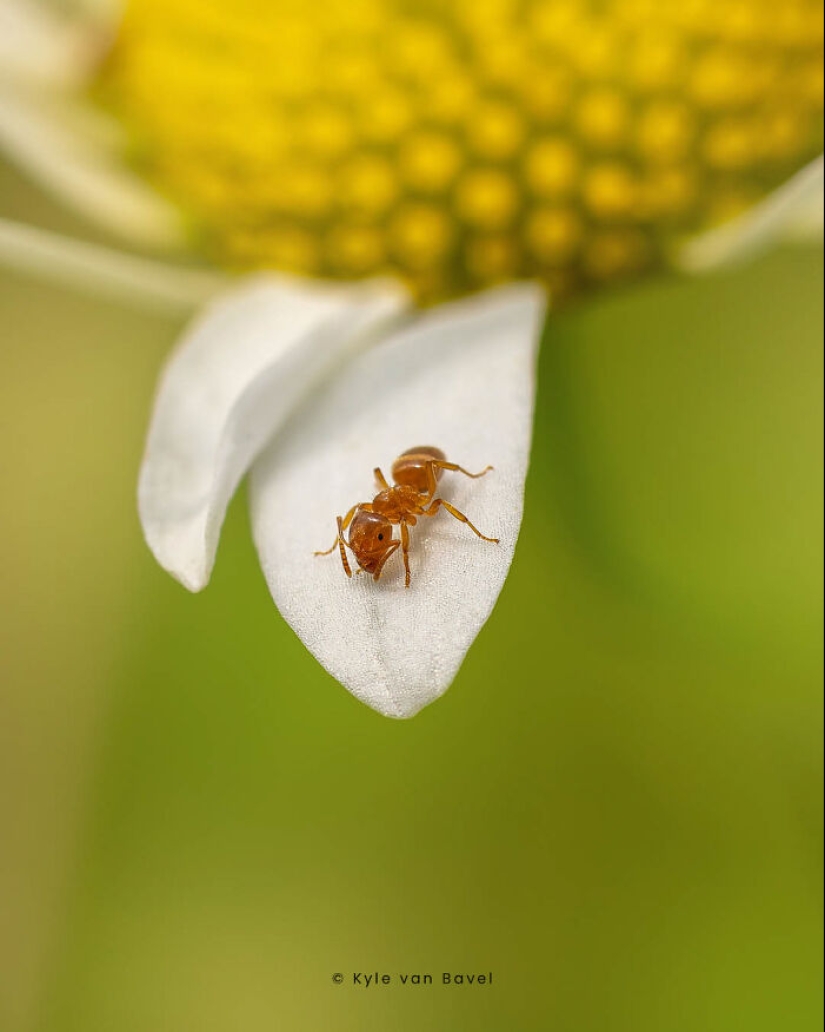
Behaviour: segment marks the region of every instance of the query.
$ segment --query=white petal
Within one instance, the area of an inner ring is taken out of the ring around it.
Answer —
[[[283,278],[256,276],[211,304],[200,316],[173,353],[160,381],[139,482],[139,510],[147,542],[161,565],[195,592],[208,582],[227,504],[253,459],[309,391],[373,330],[403,309],[407,298],[394,284],[379,282],[345,289],[323,288]]]
[[[111,31],[116,31],[117,27],[122,19],[128,0],[74,0],[73,7],[77,9],[79,15],[96,24],[106,27]]]
[[[302,409],[286,435],[267,449],[252,470],[252,514],[254,534],[266,578],[277,607],[318,660],[359,699],[388,717],[409,717],[443,693],[453,679],[469,647],[493,609],[511,562],[521,521],[533,415],[535,357],[542,326],[544,297],[538,286],[517,285],[431,311],[349,365],[324,394]],[[380,465],[388,477],[393,459],[408,448],[429,444],[443,449],[449,459],[476,473],[491,463],[495,470],[475,480],[445,471],[438,492],[469,516],[483,534],[500,538],[500,544],[486,543],[444,512],[412,528],[412,586],[405,590],[401,554],[394,554],[377,584],[369,575],[346,577],[337,553],[315,558],[312,551],[328,547],[336,534],[336,517],[376,493],[371,470]]]
[[[166,248],[181,246],[185,241],[184,225],[179,211],[124,166],[118,153],[105,144],[98,119],[93,131],[83,132],[84,126],[92,127],[92,120],[82,118],[82,108],[76,117],[71,117],[71,99],[64,97],[58,101],[36,92],[0,87],[0,147],[8,158],[40,182],[42,186],[104,228],[142,246]]]
[[[54,6],[33,0],[0,0],[0,77],[21,81],[63,87],[78,85],[86,80],[100,57],[104,36],[87,20],[72,20],[61,14]]]
[[[28,225],[0,218],[0,263],[19,272],[23,271],[92,293],[96,296],[106,294],[145,310],[148,305],[188,315],[231,284],[230,277],[217,272],[171,264],[142,257],[68,237]]]
[[[689,272],[704,272],[741,261],[783,239],[813,238],[821,234],[823,221],[823,158],[819,157],[787,182],[742,216],[717,228],[704,233],[682,245],[676,257],[676,265]]]

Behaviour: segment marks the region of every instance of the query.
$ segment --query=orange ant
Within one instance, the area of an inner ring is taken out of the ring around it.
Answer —
[[[494,467],[488,466],[479,473],[473,474],[454,463],[448,462],[440,449],[430,446],[409,449],[394,461],[391,471],[394,485],[390,487],[379,467],[374,470],[375,478],[382,489],[370,503],[358,503],[343,517],[337,517],[338,534],[332,546],[326,551],[315,551],[314,556],[330,555],[338,545],[345,574],[351,578],[352,573],[344,547],[350,548],[361,570],[372,574],[375,581],[379,580],[387,560],[401,546],[405,570],[405,588],[410,586],[409,547],[409,527],[415,525],[419,516],[433,517],[442,507],[458,520],[466,524],[480,539],[497,544],[499,539],[484,536],[465,515],[440,497],[435,497],[436,485],[444,470],[459,472],[471,478],[481,477]],[[400,540],[393,538],[393,525],[400,525]],[[349,540],[344,539],[344,531],[349,528]]]

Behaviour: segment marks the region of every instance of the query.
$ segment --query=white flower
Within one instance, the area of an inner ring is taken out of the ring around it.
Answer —
[[[241,477],[251,468],[253,530],[266,579],[278,608],[315,656],[362,701],[388,716],[409,717],[446,690],[474,638],[492,610],[512,560],[522,514],[532,420],[535,356],[543,320],[544,298],[533,285],[515,286],[417,315],[406,310],[404,295],[387,283],[339,290],[308,287],[262,276],[209,305],[173,354],[161,381],[140,479],[140,512],[147,539],[159,562],[191,590],[200,590],[209,578],[225,508]],[[499,544],[486,543],[445,513],[412,529],[411,586],[405,589],[401,556],[393,557],[380,578],[346,577],[337,554],[315,557],[336,536],[336,517],[374,496],[373,468],[388,468],[401,452],[426,443],[438,447],[452,460],[473,471],[495,467],[482,481],[445,472],[438,491]]]
[[[262,275],[234,282],[220,274],[153,263],[0,221],[0,258],[44,275],[183,310],[205,306],[173,352],[160,381],[139,483],[139,507],[146,538],[159,563],[193,592],[209,581],[225,510],[241,479],[250,472],[252,530],[274,603],[317,659],[358,698],[386,716],[409,717],[445,691],[495,604],[514,554],[522,513],[533,414],[535,358],[547,300],[540,286],[519,283],[424,312],[415,312],[402,286],[386,280],[343,286]],[[94,62],[99,31],[82,32],[21,0],[0,0],[0,142],[7,154],[67,200],[123,235],[145,245],[173,245],[181,239],[180,216],[122,165],[118,128],[91,114],[74,93]],[[405,588],[401,555],[393,556],[380,578],[346,576],[337,553],[315,557],[336,536],[336,518],[376,493],[372,470],[389,468],[400,453],[422,444],[440,448],[450,460],[474,472],[495,467],[480,480],[445,471],[438,492],[498,544],[482,540],[445,512],[412,528],[411,585]],[[694,271],[741,257],[793,227],[821,222],[821,160],[738,222],[685,245],[674,261]]]

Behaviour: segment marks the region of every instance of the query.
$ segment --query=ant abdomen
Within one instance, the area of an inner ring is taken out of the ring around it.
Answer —
[[[420,446],[415,448],[409,449],[396,459],[392,467],[392,478],[396,484],[412,487],[422,494],[426,494],[431,485],[431,478],[434,474],[436,482],[441,478],[442,471],[439,467],[434,468],[430,465],[433,460],[444,461],[446,457],[443,451],[433,446]]]

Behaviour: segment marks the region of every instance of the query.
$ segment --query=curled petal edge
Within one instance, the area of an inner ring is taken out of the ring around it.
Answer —
[[[250,278],[211,302],[196,320],[172,354],[160,379],[138,484],[139,513],[147,542],[160,564],[190,590],[199,592],[209,580],[226,508],[240,480],[261,449],[323,377],[330,374],[351,350],[363,345],[373,332],[404,311],[408,298],[401,288],[390,282],[377,281],[350,288],[321,288],[283,277],[263,276]]]

